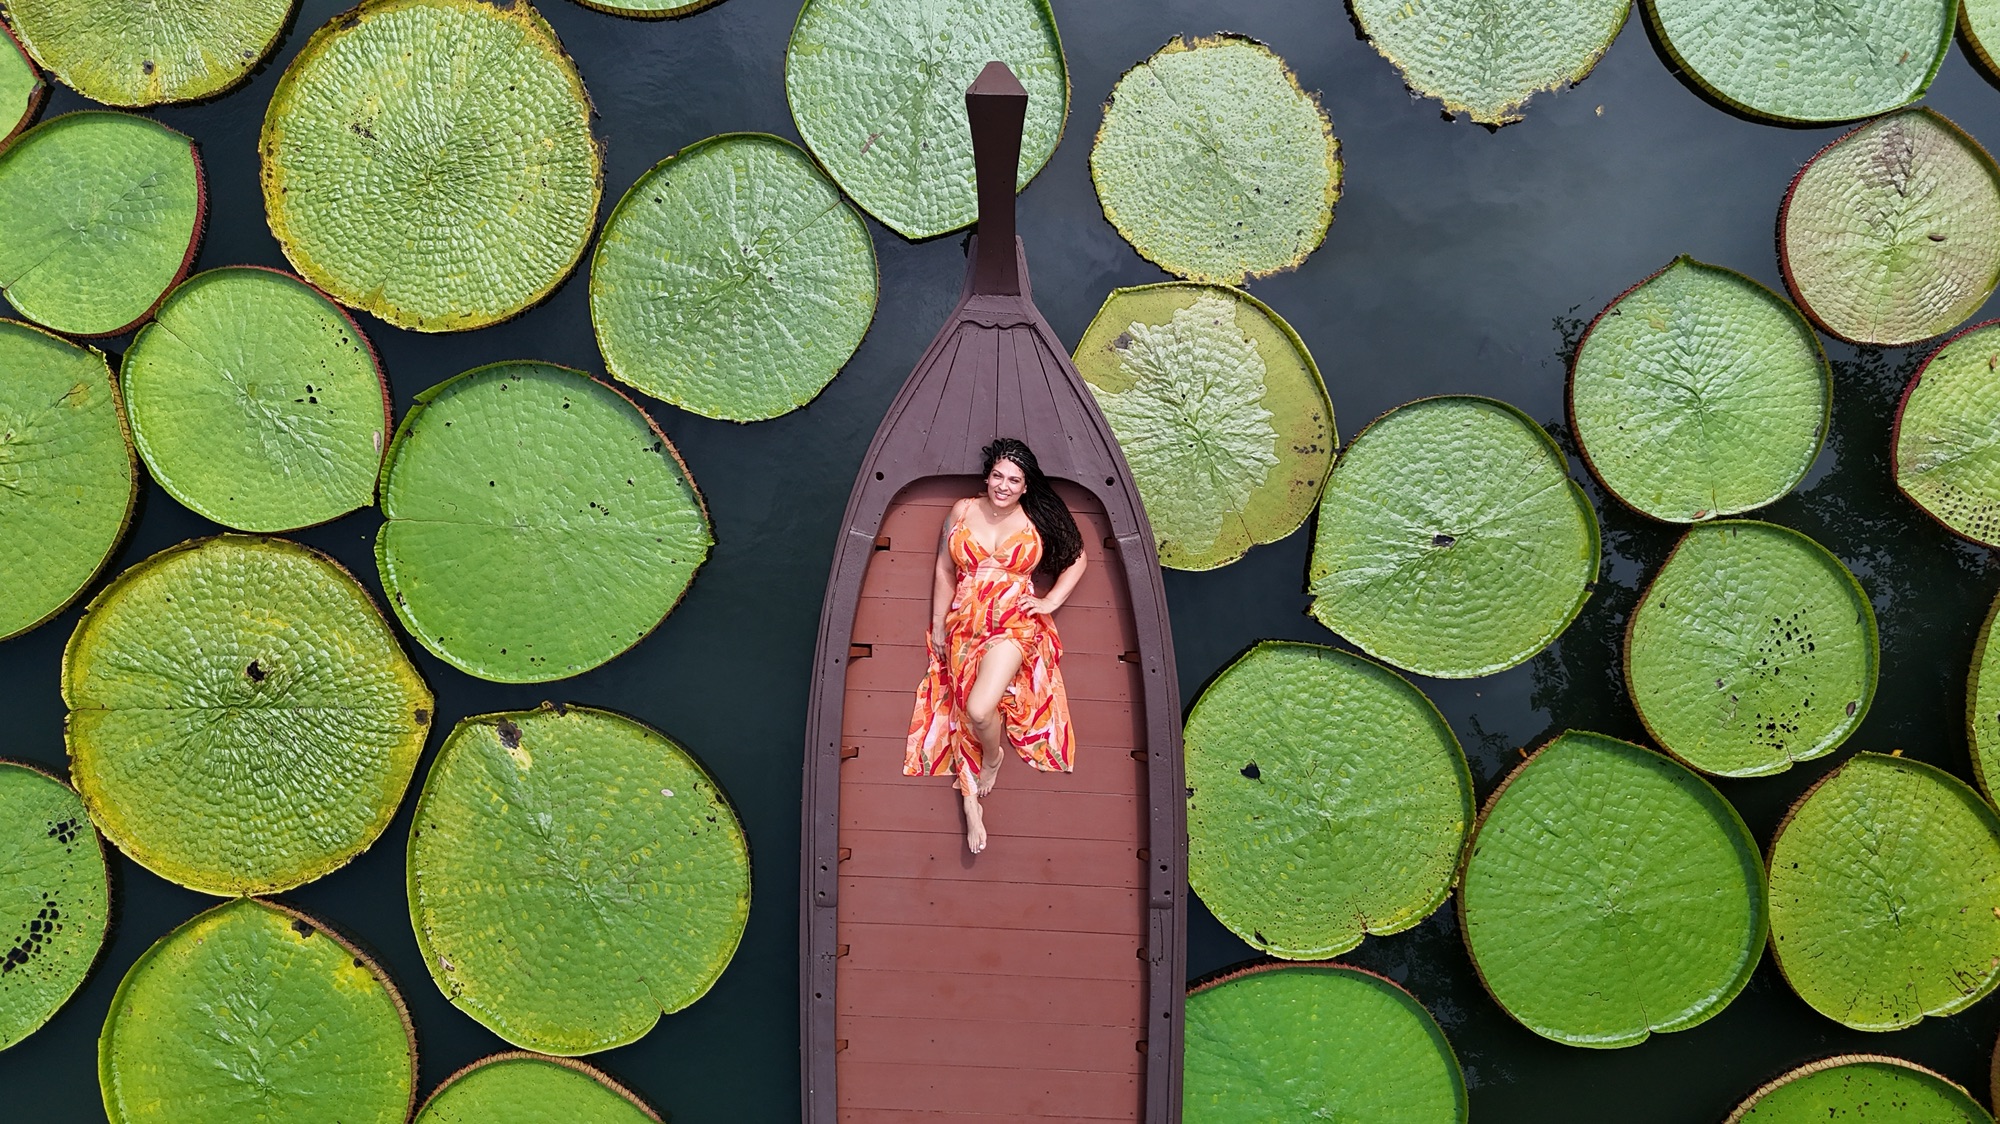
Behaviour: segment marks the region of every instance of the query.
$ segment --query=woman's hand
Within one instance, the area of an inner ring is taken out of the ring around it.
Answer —
[[[1018,599],[1016,603],[1023,612],[1033,615],[1053,614],[1060,606],[1061,602],[1034,595],[1026,595]]]
[[[929,636],[933,649],[941,659],[945,656],[947,649],[947,634],[945,622],[941,619],[933,621]]]

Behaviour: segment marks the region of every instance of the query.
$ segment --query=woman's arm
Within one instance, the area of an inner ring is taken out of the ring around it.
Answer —
[[[1059,574],[1047,594],[1022,598],[1021,606],[1026,612],[1053,614],[1065,603],[1086,570],[1086,556],[1080,549],[1076,559]]]
[[[944,521],[938,543],[931,600],[931,615],[930,636],[934,647],[941,657],[946,649],[945,621],[956,584],[956,567],[950,556],[949,541],[951,531],[960,517],[965,501],[958,501],[949,511]]]

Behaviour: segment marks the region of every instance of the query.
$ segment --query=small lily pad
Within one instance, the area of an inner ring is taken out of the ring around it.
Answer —
[[[83,983],[109,933],[109,874],[102,845],[78,796],[65,783],[29,765],[0,760],[0,1050],[12,1046],[46,1023]]]
[[[6,11],[24,45],[56,76],[84,96],[106,104],[133,107],[206,98],[240,84],[272,48],[292,12],[292,0],[7,0]]]
[[[6,37],[0,43],[0,143],[10,139],[28,126],[46,98],[47,86],[40,71],[4,22],[0,22],[0,32]]]
[[[1899,490],[1948,529],[1984,546],[2000,546],[2000,322],[1987,322],[1953,336],[1917,370],[1899,405],[1893,440],[1895,477]]]
[[[1356,22],[1377,50],[1399,69],[1411,90],[1442,102],[1446,111],[1492,127],[1521,119],[1523,106],[1535,94],[1576,84],[1589,74],[1626,22],[1630,0],[1570,0],[1557,4],[1527,0],[1458,0],[1420,5],[1398,0],[1353,0],[1352,9]]]
[[[452,1075],[434,1092],[417,1115],[414,1124],[492,1124],[496,1121],[520,1124],[657,1124],[661,1120],[641,1099],[593,1067],[573,1060],[513,1052],[482,1059]]]
[[[1910,1124],[1992,1124],[1992,1116],[1959,1086],[1939,1074],[1902,1059],[1877,1055],[1846,1055],[1820,1060],[1794,1070],[1759,1088],[1734,1111],[1724,1124],[1825,1124],[1829,1121],[1866,1120],[1906,1121]]]

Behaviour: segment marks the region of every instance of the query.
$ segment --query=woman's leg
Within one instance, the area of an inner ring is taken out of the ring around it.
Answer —
[[[976,679],[967,697],[967,716],[982,749],[978,795],[991,792],[1008,747],[1004,719],[998,712],[999,703],[1024,660],[1024,651],[1019,643],[1010,639],[993,641],[987,647]]]
[[[967,833],[966,838],[969,852],[975,854],[981,853],[985,847],[987,839],[984,827],[982,810],[975,789],[975,780],[970,765],[961,757],[956,787],[961,791]]]

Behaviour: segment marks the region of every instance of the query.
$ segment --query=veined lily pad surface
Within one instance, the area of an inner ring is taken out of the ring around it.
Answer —
[[[1695,1027],[1720,1011],[1749,983],[1767,936],[1764,873],[1754,838],[1730,804],[1702,778],[1661,754],[1598,734],[1571,731],[1559,736],[1516,770],[1490,802],[1472,841],[1460,897],[1465,941],[1483,981],[1498,1003],[1525,1026],[1551,1039],[1578,1047],[1634,1046],[1652,1034]]]
[[[139,473],[114,378],[103,355],[17,321],[0,322],[0,468],[0,587],[8,592],[0,602],[0,640],[25,631],[49,619],[72,601],[104,565],[122,537],[138,494]]]
[[[750,871],[747,841],[733,810],[706,771],[678,745],[642,723],[603,711],[546,705],[534,711],[486,715],[461,721],[441,749],[417,805],[409,848],[408,889],[413,926],[432,978],[454,1004],[509,1042],[545,1053],[576,1056],[630,1043],[707,992],[733,956],[749,915]]]
[[[1894,473],[1899,490],[1951,531],[1987,546],[2000,546],[2000,372],[2000,322],[1988,322],[1956,335],[1930,357],[1912,380],[1899,407],[1894,438]]]
[[[577,71],[546,23],[529,3],[503,5],[474,0],[373,0],[318,30],[286,69],[266,111],[261,142],[263,191],[271,230],[300,274],[341,301],[402,327],[425,331],[467,330],[507,319],[550,293],[579,260],[591,235],[601,188],[601,158],[589,126],[590,102]]]
[[[720,0],[577,0],[584,6],[605,12],[637,18],[662,18],[690,14],[710,6]]]
[[[1692,528],[1657,573],[1630,620],[1626,641],[1626,673],[1630,694],[1643,722],[1662,747],[1703,772],[1736,777],[1766,775],[1832,752],[1862,723],[1875,692],[1879,670],[1879,645],[1872,603],[1844,565],[1810,538],[1782,526],[1731,519]]]
[[[1340,191],[1342,166],[1331,124],[1316,98],[1302,90],[1290,68],[1266,46],[1251,39],[1228,35],[1190,42],[1177,37],[1146,61],[1125,74],[1114,87],[1091,154],[1091,174],[1107,218],[1142,255],[1172,273],[1195,280],[1232,284],[1299,265],[1323,241]]]
[[[1931,766],[1897,757],[1861,752],[1817,784],[1791,810],[1770,847],[1771,946],[1781,969],[1799,996],[1822,1014],[1857,1030],[1891,1030],[1913,1025],[1928,1015],[1951,1015],[1973,1004],[2000,984],[2000,818],[1970,786]]]
[[[113,999],[99,1042],[99,1077],[110,1124],[220,1124],[248,1120],[285,1121],[289,1124],[401,1124],[413,1104],[417,1046],[401,1000],[385,973],[351,945],[308,916],[256,899],[236,899],[197,916],[155,943],[130,969]]]
[[[1370,973],[1334,964],[1256,966],[1192,989],[1186,1001],[1183,1119],[1189,1124],[1262,1124],[1266,1121],[1323,1119],[1355,1124],[1396,1124],[1418,1120],[1434,1124],[1463,1124],[1468,1115],[1467,1091],[1459,1064],[1443,1032],[1423,1006],[1394,983]]]
[[[1959,25],[1970,53],[1976,58],[1989,74],[2000,76],[2000,62],[1996,62],[1993,50],[1989,45],[2000,46],[2000,0],[1960,0]]]
[[[867,227],[807,154],[789,142],[767,134],[729,134],[700,141],[657,165],[634,184],[611,214],[593,257],[590,281],[592,319],[609,374],[649,394],[706,417],[738,421],[766,420],[806,404],[831,381],[861,342],[874,315],[877,293],[877,264]]]
[[[219,895],[277,892],[336,870],[371,844],[386,826],[407,788],[432,717],[432,698],[364,588],[324,555],[285,540],[229,535],[172,547],[130,568],[94,599],[65,650],[62,683],[73,777],[95,822],[119,848],[156,874],[190,888]]]
[[[1989,610],[1973,655],[1966,693],[1968,742],[1975,776],[1990,799],[2000,787],[2000,643],[1995,642],[1995,622],[2000,619],[2000,598],[1996,598],[1993,608]]]
[[[37,323],[71,335],[99,336],[121,333],[145,318],[191,263],[202,224],[204,198],[201,165],[189,138],[143,117],[107,111],[79,111],[45,121],[0,151],[0,289],[18,312]]]
[[[493,364],[461,374],[420,394],[398,429],[380,489],[385,521],[376,538],[380,576],[401,621],[424,647],[468,673],[503,682],[537,682],[572,676],[611,659],[645,637],[677,603],[712,544],[706,509],[675,449],[645,414],[615,390],[574,370],[537,362]]]
[[[1345,953],[1369,934],[1389,935],[1412,927],[1442,904],[1452,884],[1473,811],[1471,777],[1457,739],[1430,700],[1401,676],[1365,658],[1318,645],[1265,641],[1226,669],[1203,691],[1186,726],[1190,883],[1213,915],[1248,944],[1284,959],[1312,959]]]
[[[966,226],[976,218],[972,152],[964,99],[967,88],[989,60],[1004,61],[1029,94],[1017,183],[1024,187],[1050,158],[1062,133],[1068,105],[1068,77],[1054,17],[1047,0],[805,0],[787,48],[785,82],[794,123],[809,149],[856,204],[907,239],[927,238]]]
[[[1977,142],[1944,117],[1925,107],[1892,114],[1862,126],[1828,145],[1801,170],[1787,194],[1779,218],[1780,255],[1787,282],[1803,310],[1831,334],[1858,343],[1899,346],[1941,334],[1960,324],[1983,304],[2000,278],[2000,168]]]
[[[1832,393],[1830,371],[1812,328],[1789,303],[1744,275],[1681,257],[1619,298],[1596,319],[1579,344],[1569,389],[1575,436],[1593,470],[1618,498],[1645,515],[1671,522],[1691,522],[1758,508],[1786,494],[1803,478],[1820,450],[1830,412]]]
[[[1463,678],[1485,675],[1519,665],[1550,644],[1579,612],[1599,569],[1600,545],[1595,513],[1579,487],[1568,476],[1565,456],[1538,424],[1510,405],[1472,396],[1444,396],[1412,402],[1381,417],[1352,441],[1330,475],[1320,506],[1308,585],[1314,617],[1365,651],[1403,669],[1436,677]]]
[[[1820,1124],[1849,1121],[1898,1121],[1910,1124],[1991,1124],[1993,1117],[1964,1089],[1940,1075],[1902,1059],[1872,1055],[1847,1055],[1814,1062],[1788,1073],[1758,1089],[1729,1117],[1725,1124]]]
[[[4,39],[0,39],[0,142],[10,138],[28,125],[46,97],[47,87],[38,68],[21,47],[4,23],[0,23],[0,34],[4,34]]]
[[[1310,516],[1334,459],[1337,440],[1333,410],[1318,369],[1296,333],[1270,308],[1239,290],[1206,284],[1171,283],[1114,290],[1078,343],[1075,362],[1119,440],[1143,497],[1163,566],[1181,569],[1210,569],[1238,559],[1252,546],[1285,538]]]
[[[276,41],[292,9],[293,0],[8,0],[5,10],[17,33],[32,53],[65,83],[93,100],[118,106],[141,106],[202,98],[217,94],[243,81]]]
[[[244,531],[278,531],[320,523],[371,503],[389,431],[388,393],[371,346],[347,314],[320,293],[287,274],[261,268],[233,267],[200,273],[175,289],[127,350],[120,369],[135,442],[155,480],[184,505],[217,522]]]
[[[0,1049],[10,1047],[46,1023],[82,984],[107,936],[109,917],[109,875],[101,843],[76,793],[61,781],[27,765],[0,761]]]
[[[656,1124],[660,1119],[633,1094],[592,1067],[574,1061],[517,1052],[485,1058],[453,1075],[433,1094],[415,1118],[415,1124],[568,1124]]]
[[[1411,4],[1396,0],[1354,0],[1352,10],[1356,21],[1378,51],[1402,72],[1406,85],[1418,93],[1441,101],[1446,111],[1490,126],[1521,120],[1523,105],[1535,94],[1579,83],[1593,68],[1621,29],[1630,9],[1629,0],[1571,0],[1554,4],[1523,0],[1448,0],[1440,4]]]

